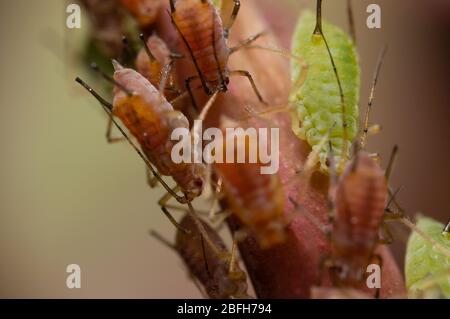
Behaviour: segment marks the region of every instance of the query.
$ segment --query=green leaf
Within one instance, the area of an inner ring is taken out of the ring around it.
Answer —
[[[405,262],[405,269],[406,283],[410,297],[441,297],[450,298],[450,258],[446,256],[434,245],[421,236],[417,232],[413,232],[408,241]],[[417,227],[442,246],[450,251],[450,239],[448,233],[443,233],[444,225],[429,218],[420,218],[417,223]]]

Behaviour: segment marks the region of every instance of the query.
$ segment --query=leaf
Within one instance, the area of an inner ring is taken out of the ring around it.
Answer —
[[[441,297],[450,298],[450,258],[446,256],[432,243],[416,232],[413,232],[408,241],[405,262],[405,272],[407,289],[410,297]],[[417,227],[423,232],[445,248],[450,251],[450,239],[448,235],[443,234],[444,225],[429,218],[420,218],[417,223]]]

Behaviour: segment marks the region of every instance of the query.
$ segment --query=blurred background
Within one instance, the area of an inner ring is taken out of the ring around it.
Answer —
[[[18,0],[0,2],[1,57],[0,66],[2,71],[0,121],[1,164],[0,175],[0,297],[7,298],[188,298],[200,296],[177,255],[147,235],[150,229],[155,229],[170,240],[174,240],[174,229],[160,212],[157,201],[163,195],[162,188],[151,190],[146,186],[144,165],[127,144],[109,145],[105,141],[106,117],[92,98],[78,87],[73,80],[77,74],[83,76],[91,83],[98,84],[100,80],[91,75],[77,58],[86,43],[87,19],[82,20],[82,30],[66,29],[66,2],[56,0],[27,1]],[[403,186],[398,198],[410,214],[421,212],[446,223],[450,215],[450,149],[450,51],[448,39],[450,28],[450,3],[444,0],[421,1],[417,0],[353,0],[362,75],[361,106],[364,110],[378,53],[385,42],[390,46],[379,83],[372,122],[382,124],[383,133],[370,138],[369,150],[380,153],[385,163],[395,143],[401,147],[392,180],[393,187]],[[315,6],[315,1],[273,0],[257,0],[271,28],[279,37],[283,47],[289,47],[292,30],[301,11]],[[324,17],[347,30],[346,0],[325,1]],[[372,2],[382,7],[382,29],[369,30],[366,26],[366,8]],[[70,290],[66,286],[66,266],[74,263],[80,265],[82,272],[82,288]],[[402,266],[405,230],[394,227],[396,242],[393,246],[397,260]]]

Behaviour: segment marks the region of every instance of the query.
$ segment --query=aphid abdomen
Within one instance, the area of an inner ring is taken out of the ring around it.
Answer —
[[[316,21],[315,15],[307,11],[299,20],[293,40],[293,54],[303,57],[308,65],[307,77],[303,85],[299,88],[294,87],[301,76],[302,67],[297,61],[293,61],[291,76],[294,86],[290,99],[293,106],[293,130],[301,138],[306,140],[313,148],[318,146],[323,138],[333,128],[330,138],[335,156],[335,163],[340,163],[341,159],[348,160],[352,142],[357,135],[359,110],[358,109],[360,81],[360,71],[356,49],[349,36],[338,28],[323,21],[323,30],[333,56],[342,85],[345,103],[345,107],[342,106],[338,84],[325,43],[322,37],[318,35],[313,35]],[[327,161],[329,149],[328,142],[320,151],[321,171],[328,171]],[[347,133],[345,137],[342,114],[344,109],[347,128]],[[341,154],[345,148],[348,154]],[[343,147],[346,142],[348,147]]]
[[[120,118],[127,128],[139,142],[144,152],[161,175],[172,176],[188,197],[192,199],[200,195],[203,188],[205,170],[202,164],[173,163],[171,153],[177,141],[171,139],[172,131],[177,128],[189,129],[189,123],[186,117],[180,112],[175,110],[162,94],[145,78],[134,70],[125,68],[115,65],[116,69],[114,77],[117,82],[133,92],[132,97],[116,86],[115,91],[113,113]]]
[[[187,42],[200,71],[207,83],[211,85],[211,89],[216,89],[213,86],[220,84],[221,76],[220,72],[224,73],[227,65],[229,53],[224,34],[222,22],[216,8],[207,0],[204,4],[199,0],[185,0],[176,2],[176,10],[173,14],[173,19],[179,30]]]
[[[210,298],[230,298],[236,295],[246,295],[247,286],[245,276],[241,278],[231,279],[230,284],[225,287],[221,287],[226,277],[229,277],[229,267],[228,260],[221,256],[217,256],[206,243],[202,243],[202,239],[192,218],[186,215],[179,224],[182,228],[190,232],[188,235],[180,231],[177,232],[175,247],[186,264],[192,275],[201,282]],[[213,243],[224,253],[227,251],[226,247],[219,235],[207,223],[201,222]],[[243,274],[236,263],[236,271]]]
[[[145,28],[149,26],[154,23],[157,17],[161,10],[162,4],[162,0],[121,0],[122,5],[136,18],[140,26]]]
[[[257,239],[261,247],[268,248],[281,242],[285,239],[285,234],[284,229],[285,225],[283,204],[284,198],[281,185],[277,175],[264,175],[260,173],[261,165],[257,163],[228,164],[224,163],[215,163],[215,170],[222,179],[225,193],[232,210],[246,227],[248,228]]]
[[[376,162],[369,157],[367,153],[360,152],[355,159],[354,162],[349,164],[345,172],[341,177],[336,190],[336,213],[333,231],[333,239],[336,246],[343,245],[345,249],[342,249],[356,254],[370,256],[374,248],[378,242],[378,233],[383,220],[388,193],[386,180],[384,176],[383,172]]]

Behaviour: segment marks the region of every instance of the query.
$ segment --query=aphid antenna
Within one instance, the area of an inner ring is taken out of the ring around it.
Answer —
[[[401,186],[397,188],[397,189],[393,194],[389,193],[389,199],[387,203],[386,208],[389,211],[391,211],[389,207],[390,207],[392,203],[396,200],[396,198],[403,188],[403,186]]]
[[[102,77],[107,81],[111,83],[116,86],[124,92],[129,96],[133,96],[133,92],[126,88],[126,87],[119,83],[114,79],[99,68],[97,64],[93,62],[90,66],[91,68],[92,69],[98,73]]]
[[[78,77],[77,76],[76,81],[80,84],[94,96],[100,103],[114,125],[121,133],[132,147],[147,166],[151,172],[153,176],[157,179],[170,195],[171,195],[179,202],[184,204],[188,201],[187,196],[182,197],[177,195],[165,182],[159,174],[155,170],[152,166],[150,162],[147,158],[130,138],[124,130],[117,122],[114,118],[112,112],[113,107],[110,103],[105,100],[88,85],[88,84]]]
[[[155,61],[156,59],[154,55],[152,53],[149,47],[148,46],[147,42],[143,33],[141,33],[140,32],[139,37],[142,42],[144,46],[144,48],[150,60],[151,61]]]
[[[346,118],[346,110],[345,99],[341,80],[332,54],[327,40],[323,32],[322,25],[322,0],[317,0],[316,25],[313,34],[321,36],[325,44],[333,69],[337,82],[340,94],[341,103],[342,111],[342,121],[343,125],[344,141],[347,141],[348,137],[348,134]],[[348,146],[346,142],[343,145],[343,157],[347,155],[348,150]],[[344,163],[344,158],[342,158],[339,164],[340,168]]]
[[[375,96],[375,92],[378,81],[380,74],[381,69],[387,50],[388,46],[384,45],[380,52],[374,73],[372,83],[370,94],[367,107],[363,125],[363,129],[361,134],[360,141],[361,149],[365,150],[367,143],[367,136],[369,132],[369,126],[370,116]]]
[[[420,229],[413,223],[407,218],[406,217],[399,220],[402,222],[402,223],[420,236],[426,241],[432,245],[436,249],[445,256],[450,259],[450,249],[447,248],[427,234]]]
[[[108,113],[109,113],[112,111],[113,107],[113,105],[104,99],[94,90],[85,82],[80,78],[78,77],[74,80],[78,83],[84,87],[88,92],[92,94]]]
[[[398,156],[399,149],[398,145],[395,145],[393,148],[385,173],[385,177],[387,182],[389,182],[390,179],[395,165],[396,160]]]

